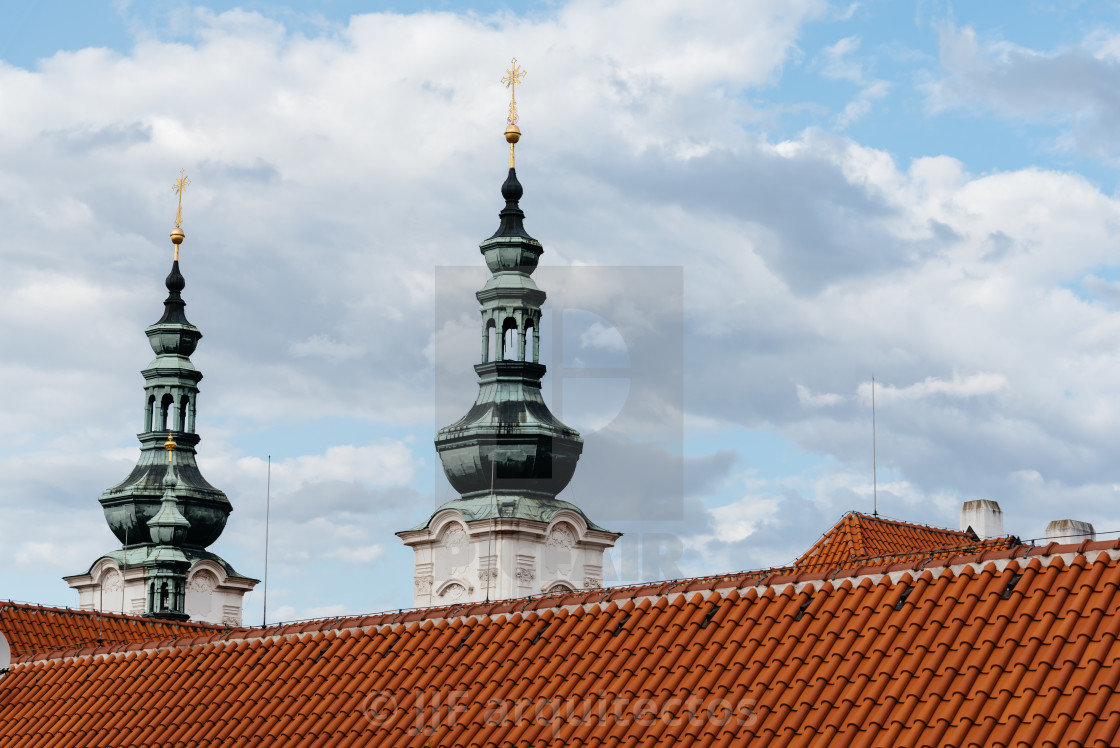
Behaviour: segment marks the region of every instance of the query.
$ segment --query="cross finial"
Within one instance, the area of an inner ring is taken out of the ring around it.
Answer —
[[[173,230],[171,233],[171,239],[175,246],[174,259],[177,262],[179,258],[179,246],[182,242],[185,236],[181,228],[182,222],[182,194],[191,183],[190,179],[185,174],[185,169],[181,168],[179,176],[173,186],[173,191],[178,195],[178,205]]]
[[[511,68],[506,71],[506,76],[501,80],[506,87],[511,89],[511,99],[505,134],[506,139],[510,144],[510,169],[514,168],[514,147],[520,137],[520,130],[517,125],[518,117],[516,98],[516,86],[527,73],[519,67],[516,57],[511,59]]]
[[[182,194],[191,183],[190,179],[185,174],[185,169],[181,169],[180,174],[173,186],[173,190],[178,194],[178,206],[174,226],[176,228],[181,228],[182,222]]]
[[[511,68],[506,71],[506,76],[501,80],[506,87],[511,89],[511,100],[509,112],[507,119],[507,125],[516,125],[518,121],[518,116],[516,104],[516,86],[527,73],[519,67],[516,56],[511,61]]]

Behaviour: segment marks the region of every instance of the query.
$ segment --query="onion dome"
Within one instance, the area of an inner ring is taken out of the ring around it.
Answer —
[[[512,166],[500,191],[506,203],[499,214],[500,228],[479,246],[492,276],[476,295],[481,305],[484,347],[482,362],[475,366],[480,388],[475,404],[463,418],[439,431],[435,443],[447,479],[462,497],[444,506],[456,506],[469,521],[495,515],[547,521],[559,508],[578,509],[557,497],[573,477],[584,442],[577,431],[561,422],[550,411],[541,394],[541,381],[547,368],[539,362],[540,309],[547,296],[531,278],[544,247],[525,230],[519,201],[524,191]]]

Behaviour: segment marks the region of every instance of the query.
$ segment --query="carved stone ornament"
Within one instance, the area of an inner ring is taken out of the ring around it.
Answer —
[[[535,574],[532,569],[523,567],[516,570],[515,575],[520,586],[530,586],[535,578]]]
[[[201,595],[212,595],[218,584],[216,577],[211,573],[207,571],[199,571],[190,580],[187,587],[188,592],[197,593]]]
[[[462,598],[466,592],[465,588],[459,584],[452,584],[446,587],[440,596],[450,601],[456,601]]]
[[[443,546],[453,553],[457,553],[463,546],[465,542],[465,531],[460,527],[456,526],[447,530],[442,541]]]
[[[551,530],[547,540],[547,545],[550,547],[569,549],[573,548],[576,542],[576,538],[574,532],[565,525],[558,525]]]
[[[103,593],[111,593],[120,592],[123,587],[123,578],[119,571],[114,569],[110,569],[102,575],[102,589]]]
[[[240,606],[226,605],[223,608],[223,617],[222,621],[223,625],[232,626],[241,626],[242,620]]]
[[[492,567],[488,568],[482,569],[479,572],[479,580],[484,583],[488,580],[493,581],[497,580],[498,576],[498,572],[497,568]]]
[[[434,580],[433,576],[427,575],[429,576],[418,576],[414,579],[417,594],[425,595],[430,594]]]
[[[594,589],[602,587],[602,582],[600,578],[588,576],[584,580],[584,585],[583,585],[585,589]]]

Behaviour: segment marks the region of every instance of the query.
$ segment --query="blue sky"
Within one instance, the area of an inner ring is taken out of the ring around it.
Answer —
[[[188,316],[206,335],[193,359],[206,375],[199,415],[202,469],[237,507],[217,550],[245,573],[261,576],[264,460],[273,455],[276,508],[274,591],[281,618],[408,605],[412,562],[391,532],[411,526],[449,495],[430,442],[444,412],[465,411],[473,396],[474,290],[484,277],[475,245],[493,231],[504,158],[504,64],[516,54],[527,69],[519,162],[530,231],[546,245],[550,302],[567,314],[559,349],[567,364],[637,366],[625,384],[567,380],[562,416],[590,436],[574,493],[619,522],[630,543],[665,534],[679,542],[680,558],[658,574],[701,574],[787,563],[848,510],[871,508],[870,374],[879,380],[879,507],[890,516],[953,527],[961,500],[996,497],[1008,511],[1008,531],[1034,538],[1057,511],[1120,530],[1112,456],[1120,405],[1113,374],[1120,344],[1116,190],[1120,148],[1120,10],[1112,3],[787,2],[671,4],[582,0],[550,3],[33,3],[0,5],[0,223],[9,238],[0,250],[2,386],[14,396],[0,406],[7,556],[0,556],[0,595],[63,604],[75,601],[58,577],[79,571],[112,543],[95,501],[134,461],[141,370],[150,356],[141,330],[159,315],[172,177],[184,166],[195,182],[185,199]],[[680,351],[654,365],[611,342],[635,308],[651,330],[677,330]],[[624,268],[677,268],[683,289],[678,317],[627,276]],[[678,519],[645,520],[664,502]]]
[[[967,109],[951,109],[932,117],[921,89],[937,66],[940,33],[950,26],[971,27],[987,44],[1012,43],[1041,53],[1060,54],[1077,47],[1088,37],[1120,24],[1120,10],[1113,2],[1091,1],[1072,3],[1010,0],[956,5],[940,0],[905,2],[874,1],[835,3],[824,17],[805,24],[797,41],[798,49],[770,84],[748,92],[743,97],[757,110],[761,122],[751,124],[772,137],[786,138],[809,126],[838,129],[857,140],[887,150],[901,160],[949,152],[977,173],[1036,165],[1079,171],[1107,191],[1115,190],[1115,168],[1104,168],[1094,154],[1071,153],[1054,147],[1069,114],[1057,111],[1025,121],[1013,116],[996,116]],[[0,7],[0,60],[30,69],[57,52],[99,45],[127,55],[137,38],[152,36],[167,40],[190,40],[194,29],[181,20],[192,4],[184,2],[53,2],[38,0]],[[277,20],[294,33],[318,36],[345,27],[352,15],[374,12],[413,13],[425,11],[472,14],[484,18],[507,13],[539,19],[554,14],[561,2],[470,2],[399,3],[330,1],[326,2],[214,2],[203,6],[217,13],[238,8]],[[857,81],[828,78],[826,50],[845,37],[859,40],[854,57],[868,79],[888,82],[890,89],[877,103],[874,116],[837,128],[836,118],[861,87]]]

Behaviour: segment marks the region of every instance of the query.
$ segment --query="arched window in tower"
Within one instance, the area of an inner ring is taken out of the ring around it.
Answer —
[[[189,398],[187,395],[183,395],[180,399],[178,413],[178,417],[176,423],[177,430],[182,431],[188,431],[188,418]]]
[[[159,600],[159,611],[163,612],[169,610],[169,591],[167,582],[163,582],[160,587]]]
[[[497,353],[496,348],[497,342],[495,333],[496,329],[495,323],[493,319],[489,319],[486,324],[485,329],[486,339],[483,363],[497,360]]]
[[[155,409],[155,395],[150,395],[147,399],[145,409],[144,431],[148,432],[156,430],[156,427],[153,421]]]
[[[503,321],[502,342],[502,360],[516,360],[517,356],[517,323],[514,318],[508,317]]]
[[[535,322],[531,317],[526,322],[524,338],[525,342],[525,351],[524,360],[530,360],[537,364],[538,356],[537,332]]]
[[[170,430],[172,426],[170,419],[173,417],[172,408],[175,399],[170,393],[164,395],[161,402],[160,415],[160,423],[159,430]]]

